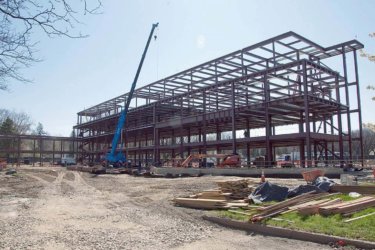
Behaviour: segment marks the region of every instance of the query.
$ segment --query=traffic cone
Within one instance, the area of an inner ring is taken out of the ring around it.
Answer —
[[[261,183],[264,183],[266,181],[264,173],[264,170],[262,170],[261,177]]]

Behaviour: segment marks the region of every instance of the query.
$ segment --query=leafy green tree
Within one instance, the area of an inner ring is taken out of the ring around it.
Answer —
[[[5,135],[10,135],[17,134],[17,133],[14,122],[8,117],[1,123],[0,130],[0,134]],[[5,151],[11,149],[14,145],[14,141],[11,139],[1,139],[0,142],[0,149],[1,151]],[[9,157],[9,153],[5,153],[0,155],[2,157]]]
[[[0,134],[10,135],[15,134],[17,134],[17,129],[16,131],[15,122],[14,124],[13,120],[8,117],[2,122],[2,123],[0,127]]]

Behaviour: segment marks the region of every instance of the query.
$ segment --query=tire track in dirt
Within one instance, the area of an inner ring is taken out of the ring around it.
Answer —
[[[322,245],[254,235],[250,237],[244,233],[219,227],[201,219],[202,211],[172,206],[170,201],[173,197],[186,195],[194,191],[210,188],[218,178],[212,177],[196,179],[158,179],[150,180],[125,176],[99,176],[95,178],[87,173],[75,172],[68,172],[65,168],[56,169],[52,175],[53,181],[49,178],[42,178],[50,175],[46,167],[43,175],[39,170],[28,174],[39,187],[38,196],[32,203],[31,207],[22,211],[14,218],[6,218],[0,221],[0,249],[152,249],[168,249],[173,248],[184,249],[290,249],[299,244],[299,249],[324,249]],[[64,185],[71,187],[70,192],[64,192]],[[66,178],[69,173],[70,177]]]
[[[58,171],[57,176],[52,182],[48,182],[36,174],[30,174],[30,176],[43,183],[44,187],[40,194],[41,199],[33,205],[33,209],[34,213],[28,215],[32,220],[36,222],[33,228],[33,242],[38,242],[39,246],[45,249],[51,249],[51,246],[58,244],[62,249],[66,249],[69,239],[73,238],[80,234],[79,232],[87,232],[91,225],[97,223],[90,220],[89,218],[104,218],[109,213],[104,205],[104,202],[100,192],[93,187],[88,185],[81,176],[81,173],[73,172],[75,178],[70,180],[65,178],[67,173],[65,169],[60,170],[62,171]],[[57,242],[53,239],[59,239]]]
[[[77,189],[81,192],[85,193],[89,193],[97,195],[102,195],[103,193],[99,190],[93,186],[88,184],[84,179],[82,176],[83,173],[79,172],[73,172],[74,174],[74,179],[73,183],[74,183],[76,189]]]
[[[44,179],[40,177],[35,175],[35,174],[29,172],[27,173],[22,173],[25,175],[38,181],[44,185],[44,186],[49,185],[50,185],[50,182],[49,182]]]

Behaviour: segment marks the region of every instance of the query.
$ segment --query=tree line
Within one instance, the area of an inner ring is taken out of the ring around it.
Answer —
[[[34,135],[48,135],[48,132],[45,131],[43,125],[39,121],[34,127],[34,123],[32,119],[28,114],[24,112],[20,112],[12,111],[5,109],[0,109],[0,134],[13,135],[33,134]]]

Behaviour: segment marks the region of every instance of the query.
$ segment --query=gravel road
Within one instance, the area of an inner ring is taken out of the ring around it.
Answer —
[[[249,235],[245,232],[228,229],[203,220],[201,216],[208,212],[172,206],[170,199],[178,196],[187,195],[201,190],[216,187],[214,181],[219,180],[234,179],[227,177],[206,177],[167,179],[155,179],[136,177],[125,175],[105,175],[97,176],[86,173],[73,172],[67,171],[63,168],[40,168],[21,167],[16,176],[7,176],[0,172],[0,249],[167,249],[171,248],[178,249],[297,249],[329,249],[328,246],[293,240],[255,235]]]

